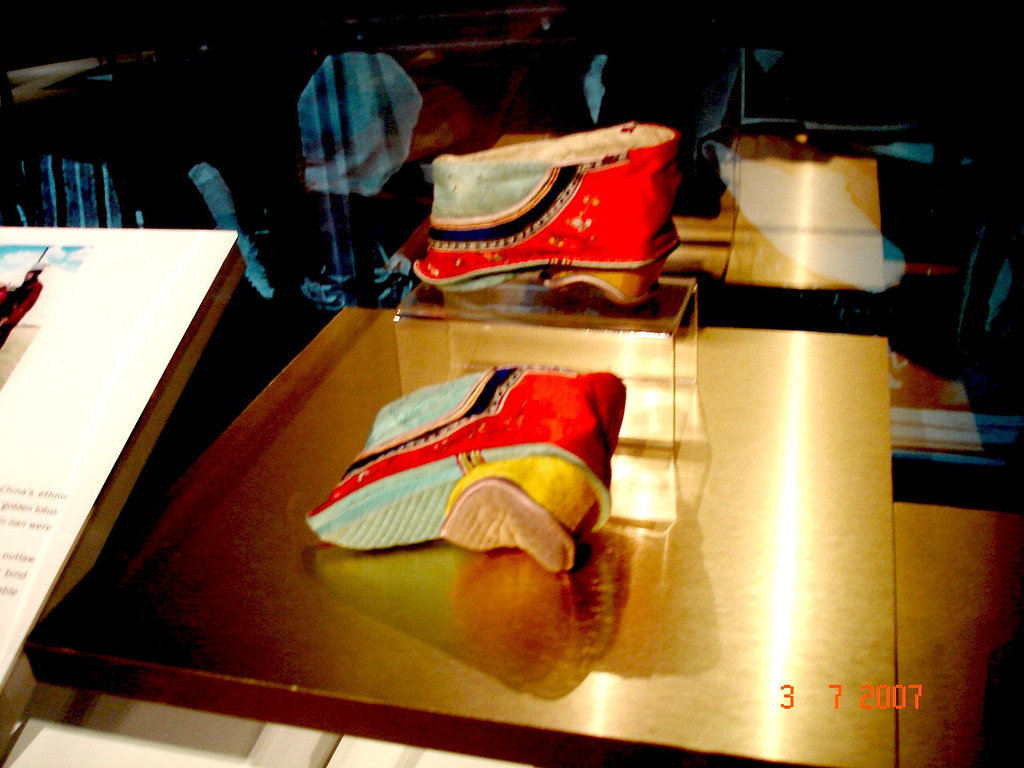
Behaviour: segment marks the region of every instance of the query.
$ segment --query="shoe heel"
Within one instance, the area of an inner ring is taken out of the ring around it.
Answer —
[[[602,291],[609,300],[618,305],[631,306],[644,302],[653,295],[656,283],[664,265],[664,259],[660,259],[643,266],[631,269],[619,270],[572,268],[553,271],[545,282],[546,286],[553,289],[564,287],[574,283],[585,283],[593,286]]]

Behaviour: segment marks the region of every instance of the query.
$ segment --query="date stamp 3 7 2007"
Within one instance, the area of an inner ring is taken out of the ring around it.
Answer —
[[[905,685],[900,684],[892,685],[885,684],[873,685],[866,684],[860,686],[859,708],[865,710],[881,709],[879,710],[894,709],[899,710],[909,707],[920,710],[923,693],[923,686],[919,684]],[[781,698],[780,707],[784,709],[793,709],[796,705],[796,692],[793,685],[784,684],[780,686]],[[827,687],[833,691],[833,709],[839,709],[844,687],[840,684],[831,684]]]

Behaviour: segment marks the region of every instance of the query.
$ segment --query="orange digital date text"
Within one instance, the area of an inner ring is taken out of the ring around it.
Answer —
[[[919,684],[904,685],[900,684],[890,685],[886,684],[872,685],[866,684],[860,686],[859,708],[865,710],[877,709],[882,710],[892,709],[899,710],[907,708],[920,709],[923,692],[923,686]],[[793,709],[796,705],[796,691],[793,685],[786,684],[779,686],[782,697],[780,707],[784,709]],[[844,687],[840,684],[831,684],[827,687],[833,692],[833,709],[839,709]]]

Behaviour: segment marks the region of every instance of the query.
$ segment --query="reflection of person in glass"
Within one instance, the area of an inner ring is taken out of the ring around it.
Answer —
[[[28,271],[24,280],[21,285],[13,289],[3,287],[0,291],[0,348],[4,345],[13,329],[18,324],[34,305],[42,291],[44,285],[38,280],[43,270],[43,264],[37,264]]]

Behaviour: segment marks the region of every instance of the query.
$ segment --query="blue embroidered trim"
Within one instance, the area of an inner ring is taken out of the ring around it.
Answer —
[[[522,214],[506,222],[487,227],[472,229],[450,229],[431,227],[429,234],[432,247],[448,251],[493,250],[510,247],[528,238],[548,225],[566,206],[578,190],[587,172],[625,162],[628,158],[628,152],[617,155],[609,155],[599,160],[572,166],[560,167],[550,188]]]
[[[447,244],[452,243],[487,241],[502,242],[519,235],[542,219],[547,220],[556,213],[560,205],[564,205],[563,196],[567,199],[579,185],[583,175],[577,166],[566,166],[558,169],[553,182],[546,192],[529,208],[511,220],[491,226],[465,230],[430,227],[429,238]],[[570,194],[565,194],[568,189]]]
[[[482,414],[499,409],[506,392],[523,376],[523,369],[514,366],[499,369],[495,371],[472,404],[457,418],[428,433],[399,444],[391,446],[387,449],[364,456],[349,467],[342,482],[359,469],[386,456],[411,449],[435,440],[458,429],[467,421]]]

